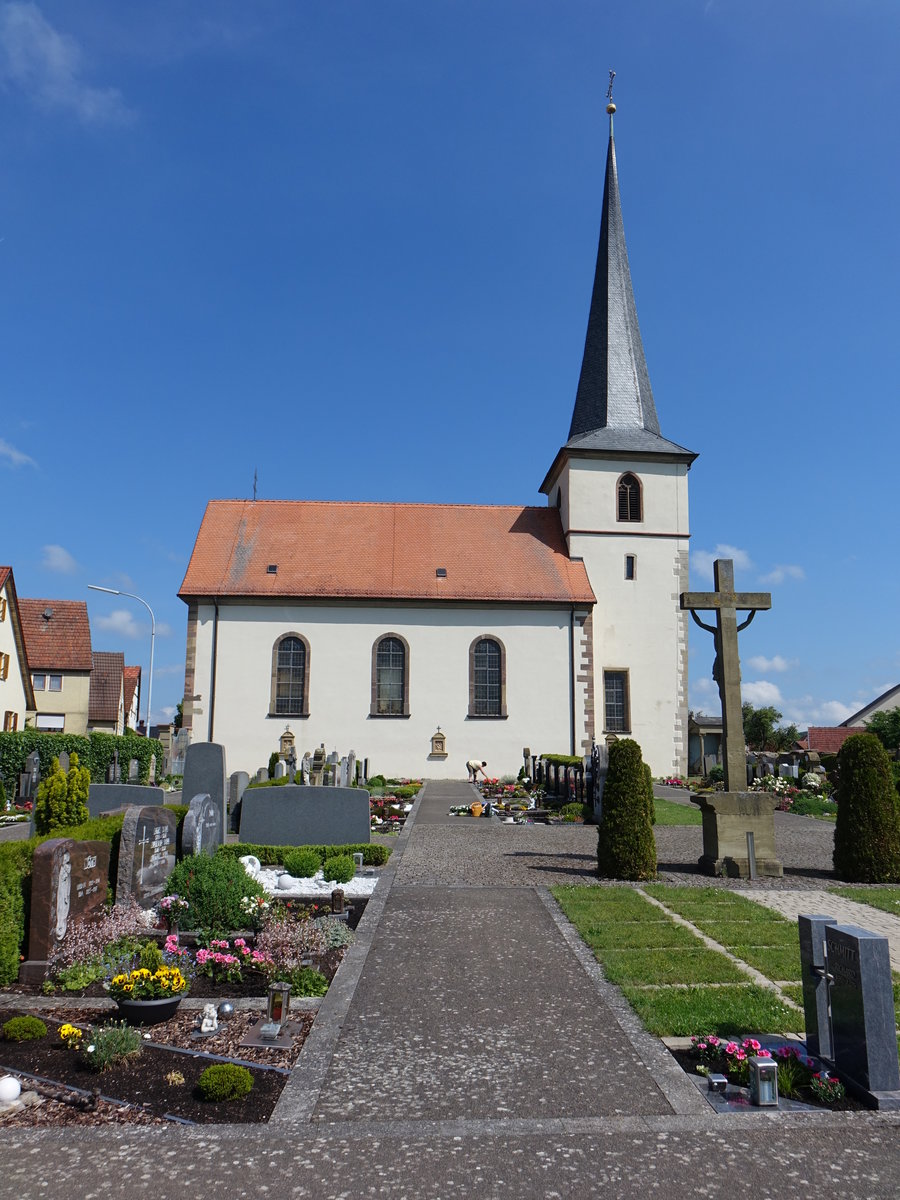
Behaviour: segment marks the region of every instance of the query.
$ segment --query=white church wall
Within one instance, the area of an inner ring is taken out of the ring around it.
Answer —
[[[568,752],[570,744],[569,610],[536,606],[288,605],[220,602],[216,644],[216,679],[213,739],[225,745],[228,769],[254,771],[266,763],[287,723],[296,735],[298,756],[324,742],[326,749],[368,757],[371,773],[433,777],[464,777],[467,758],[486,759],[491,776],[518,772],[524,745],[536,751]],[[273,644],[289,631],[301,634],[309,644],[309,717],[269,716]],[[375,640],[388,633],[400,634],[409,644],[409,717],[370,717],[372,650]],[[506,649],[507,719],[469,719],[469,645],[481,635],[497,637]],[[214,606],[200,604],[198,616],[195,713],[191,740],[208,740]],[[447,738],[448,759],[429,759],[430,739],[439,726]],[[583,704],[583,688],[577,688],[575,705]]]

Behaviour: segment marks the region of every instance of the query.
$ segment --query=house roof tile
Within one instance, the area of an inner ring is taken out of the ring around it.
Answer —
[[[135,691],[139,684],[141,676],[141,666],[130,666],[126,665],[124,668],[124,675],[123,679],[124,687],[124,703],[126,714],[130,711],[134,697]]]
[[[824,753],[837,753],[849,736],[866,731],[863,727],[810,727],[807,734],[808,750]]]
[[[91,635],[86,603],[82,601],[20,598],[19,605],[28,660],[31,670],[67,670],[90,671],[92,667]]]
[[[349,598],[593,604],[594,598],[583,562],[569,559],[557,509],[540,507],[289,501],[215,500],[208,504],[179,595],[184,599],[195,597]]]
[[[93,652],[93,665],[90,678],[89,707],[89,722],[117,722],[119,714],[119,702],[123,692],[124,654],[120,652]]]

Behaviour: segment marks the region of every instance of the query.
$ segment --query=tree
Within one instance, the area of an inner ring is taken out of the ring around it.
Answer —
[[[836,796],[838,807],[834,839],[833,863],[839,877],[850,882],[867,883],[900,882],[900,813],[887,753],[875,734],[865,733],[848,737],[838,754],[838,785]]]
[[[877,712],[865,724],[866,730],[877,737],[886,750],[895,750],[900,748],[900,705],[890,710]]]
[[[756,751],[769,750],[779,752],[789,750],[799,736],[796,725],[778,726],[783,714],[772,706],[756,708],[751,703],[742,703],[742,714],[744,737],[749,748]]]
[[[631,739],[622,739],[610,745],[608,770],[603,792],[602,815],[598,830],[598,872],[602,877],[633,880],[649,879],[656,875],[656,847],[649,814],[647,787],[640,746]]]
[[[181,730],[183,723],[183,700],[176,705],[176,712],[173,723],[176,731]]]
[[[51,774],[39,784],[34,811],[35,830],[40,834],[52,833],[56,830],[82,824],[90,818],[87,803],[90,785],[90,773],[88,769],[80,767],[78,756],[74,751],[70,756],[70,765],[68,773],[62,770],[58,757],[53,757]]]

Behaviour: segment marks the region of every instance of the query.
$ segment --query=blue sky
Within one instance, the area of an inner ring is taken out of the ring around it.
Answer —
[[[170,715],[182,694],[186,609],[176,594],[208,498],[250,496],[255,468],[261,497],[543,504],[537,488],[568,430],[581,358],[598,231],[606,141],[606,71],[614,67],[619,180],[638,312],[663,435],[700,453],[691,473],[692,588],[707,587],[716,554],[733,556],[739,588],[772,590],[772,606],[742,636],[744,698],[775,705],[797,724],[837,722],[900,679],[897,530],[900,214],[900,8],[894,0],[572,0],[253,0],[0,3],[0,562],[12,564],[20,595],[88,599],[94,644],[147,665],[150,626],[141,605],[87,591],[88,582],[136,592],[158,617],[153,720]],[[691,705],[715,712],[711,637],[691,628]]]

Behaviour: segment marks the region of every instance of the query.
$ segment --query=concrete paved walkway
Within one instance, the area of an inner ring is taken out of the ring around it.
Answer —
[[[900,1121],[885,1115],[750,1113],[717,1117],[656,1039],[646,1034],[557,909],[544,885],[589,874],[592,843],[580,829],[572,875],[565,873],[570,830],[509,826],[446,815],[450,805],[473,798],[469,784],[428,784],[378,886],[271,1122],[266,1127],[212,1126],[190,1129],[7,1131],[0,1142],[0,1196],[92,1199],[109,1190],[140,1197],[284,1195],[294,1197],[614,1197],[624,1200],[665,1192],[670,1200],[697,1196],[731,1200],[738,1190],[757,1197],[804,1197],[814,1194],[894,1198],[900,1189]],[[817,893],[801,893],[806,908]]]
[[[761,891],[752,893],[753,900],[768,907],[794,921],[800,913],[832,915],[840,924],[854,925],[886,937],[889,943],[892,970],[900,972],[900,910],[896,916],[866,904],[853,901],[824,890],[807,890],[799,892],[781,891]]]

